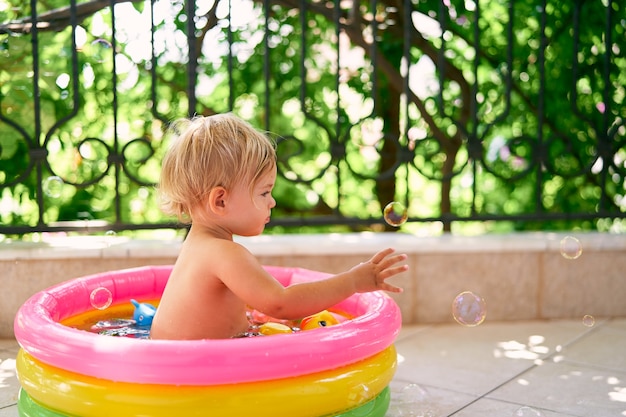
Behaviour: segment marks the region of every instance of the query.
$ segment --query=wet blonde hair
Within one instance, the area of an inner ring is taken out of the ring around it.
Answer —
[[[164,213],[175,216],[182,222],[190,222],[192,208],[203,202],[213,188],[219,186],[229,190],[240,184],[249,184],[251,190],[260,176],[276,166],[275,143],[266,135],[258,131],[245,121],[229,113],[210,116],[179,120],[172,125],[171,129],[177,137],[173,139],[167,152],[163,159],[160,182],[158,187],[161,206]]]

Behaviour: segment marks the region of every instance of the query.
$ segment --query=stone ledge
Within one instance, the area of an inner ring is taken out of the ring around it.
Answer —
[[[255,254],[261,256],[308,255],[370,254],[389,246],[399,251],[413,254],[426,253],[527,252],[560,252],[560,241],[567,236],[574,237],[580,241],[583,252],[589,250],[626,250],[626,235],[599,233],[523,233],[500,235],[460,236],[447,235],[432,237],[425,237],[396,233],[375,233],[366,232],[345,234],[315,234],[265,235],[253,237],[236,237],[236,240],[248,248]],[[0,242],[0,261],[8,260],[83,258],[140,258],[160,256],[177,257],[183,238],[155,240],[135,240],[119,237],[93,236],[78,237],[49,237],[40,242]]]

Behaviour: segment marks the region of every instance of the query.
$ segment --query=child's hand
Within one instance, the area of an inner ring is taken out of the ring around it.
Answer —
[[[350,272],[355,274],[355,282],[356,292],[367,292],[381,290],[397,293],[402,292],[402,288],[393,285],[386,282],[388,278],[408,270],[408,264],[398,265],[397,264],[407,259],[407,254],[392,255],[395,249],[388,248],[375,254],[371,259],[352,268]]]

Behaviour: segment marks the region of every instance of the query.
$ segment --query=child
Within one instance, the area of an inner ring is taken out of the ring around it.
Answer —
[[[165,289],[151,328],[151,339],[210,339],[235,337],[246,332],[249,327],[246,312],[248,306],[269,316],[281,319],[298,319],[327,309],[355,293],[382,290],[399,293],[402,289],[385,282],[389,278],[407,270],[409,266],[397,264],[407,259],[405,254],[394,254],[393,248],[382,250],[366,261],[347,271],[320,281],[292,285],[286,288],[265,271],[253,254],[233,240],[233,235],[252,236],[260,234],[270,219],[271,210],[276,203],[271,194],[277,171],[274,145],[269,139],[246,122],[230,114],[192,118],[178,139],[174,140],[163,161],[159,190],[165,212],[192,223]]]

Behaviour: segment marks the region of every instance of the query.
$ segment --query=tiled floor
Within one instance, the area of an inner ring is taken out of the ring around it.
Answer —
[[[399,355],[399,366],[392,385],[392,401],[387,417],[427,417],[451,416],[460,417],[601,417],[626,416],[626,319],[598,319],[591,327],[579,321],[539,321],[504,323],[486,322],[476,327],[464,327],[459,325],[405,326],[396,344]],[[0,341],[0,417],[18,417],[16,402],[19,385],[15,376],[14,359],[18,348],[14,340]]]

